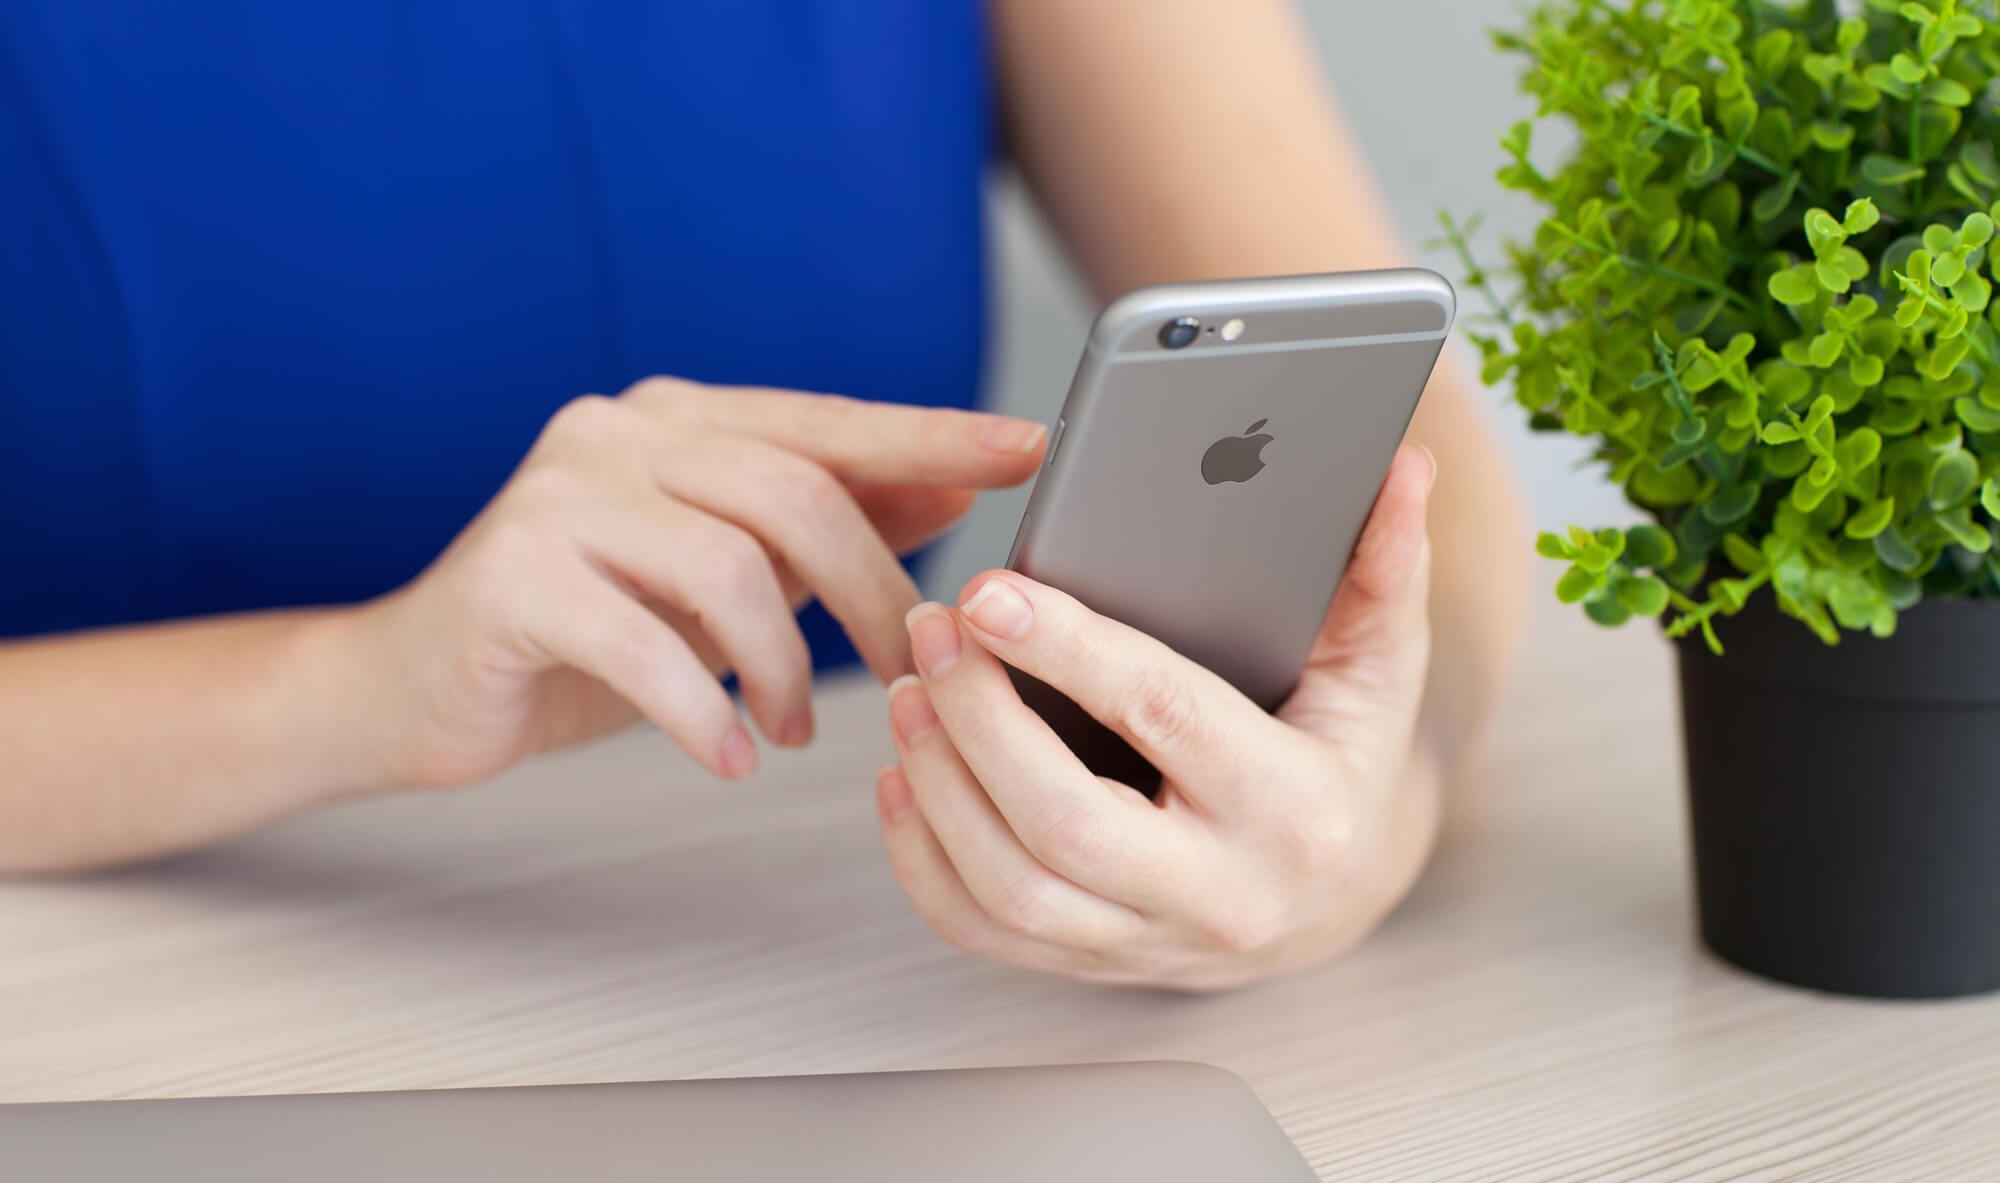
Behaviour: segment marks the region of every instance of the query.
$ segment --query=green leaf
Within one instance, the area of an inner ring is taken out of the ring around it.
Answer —
[[[1725,615],[1734,615],[1740,611],[1747,602],[1750,589],[1746,581],[1734,579],[1718,580],[1710,586],[1711,593]]]
[[[1823,482],[1814,482],[1809,475],[1796,479],[1791,488],[1789,499],[1790,503],[1799,510],[1808,514],[1819,507],[1832,490],[1832,484]]]
[[[1981,488],[1980,503],[1986,514],[1997,522],[2000,522],[2000,478],[1994,478],[1987,481]]]
[[[1956,505],[1967,498],[1979,480],[1978,464],[1972,455],[1962,450],[1953,450],[1937,458],[1930,468],[1928,497],[1931,507],[1941,509]]]
[[[1958,546],[1976,555],[1984,555],[1993,548],[1993,536],[1988,530],[1972,522],[1968,509],[1960,509],[1950,513],[1937,515],[1934,519],[1938,525],[1951,535]]]
[[[1880,454],[1882,446],[1881,436],[1871,428],[1861,426],[1842,438],[1836,449],[1840,469],[1851,474],[1872,465]]]
[[[1672,473],[1684,466],[1704,449],[1705,445],[1701,440],[1687,443],[1677,443],[1662,453],[1657,464],[1658,470],[1663,473]]]
[[[1536,542],[1536,550],[1541,557],[1554,560],[1574,560],[1578,549],[1567,540],[1556,534],[1544,532],[1539,535]]]
[[[1655,570],[1662,570],[1671,566],[1677,558],[1677,549],[1671,534],[1657,525],[1643,524],[1627,528],[1625,532],[1625,557],[1633,567]]]
[[[1879,223],[1880,213],[1873,201],[1866,198],[1860,198],[1851,203],[1845,212],[1842,227],[1848,236],[1863,234]]]
[[[1669,597],[1667,585],[1656,576],[1639,576],[1620,585],[1618,596],[1619,602],[1634,615],[1649,617],[1658,616],[1668,605]]]
[[[1759,223],[1771,222],[1782,216],[1789,207],[1795,195],[1801,174],[1794,171],[1787,174],[1780,180],[1761,191],[1753,202],[1751,208],[1752,217]]]
[[[1669,103],[1667,115],[1668,121],[1679,125],[1699,127],[1700,123],[1701,91],[1699,87],[1692,85],[1681,85],[1674,93]]]
[[[1842,577],[1833,581],[1827,591],[1827,605],[1844,628],[1855,629],[1865,628],[1874,615],[1880,594],[1859,573],[1843,572]]]
[[[1724,553],[1731,565],[1746,575],[1753,575],[1765,569],[1769,562],[1762,552],[1738,534],[1729,534],[1724,539]]]
[[[1559,578],[1555,589],[1558,600],[1566,604],[1575,604],[1596,591],[1603,581],[1602,573],[1590,571],[1575,565]]]
[[[1892,525],[1873,536],[1872,540],[1875,552],[1884,564],[1895,570],[1906,573],[1916,571],[1923,563],[1923,555],[1897,530]]]
[[[1907,278],[1921,289],[1928,289],[1933,259],[1933,254],[1927,249],[1913,251],[1908,257],[1905,264]]]
[[[1939,343],[1922,365],[1923,373],[1934,381],[1942,382],[1948,378],[1969,352],[1969,343],[1963,336],[1955,336]]]
[[[1890,59],[1890,71],[1898,81],[1913,85],[1923,81],[1929,73],[1927,68],[1905,53],[1897,53]]]
[[[1842,529],[1847,537],[1857,539],[1871,539],[1882,532],[1893,521],[1895,506],[1892,499],[1884,499],[1873,503],[1850,517]]]
[[[1795,442],[1802,438],[1799,432],[1790,424],[1779,421],[1765,423],[1761,431],[1762,442],[1768,445],[1780,445]]]
[[[1773,404],[1780,406],[1791,406],[1801,401],[1811,393],[1812,377],[1807,371],[1783,362],[1772,362],[1760,367],[1759,376],[1764,386],[1766,395]]]
[[[1921,404],[1908,402],[1894,402],[1875,408],[1869,420],[1870,424],[1886,437],[1906,436],[1922,424],[1924,409]]]
[[[1846,234],[1841,225],[1824,209],[1815,208],[1808,211],[1804,221],[1804,227],[1810,247],[1816,255],[1822,255],[1831,248],[1845,242]]]
[[[1884,363],[1880,358],[1864,353],[1856,353],[1849,357],[1849,377],[1857,385],[1863,387],[1872,387],[1882,380],[1885,370]]]
[[[1992,284],[1975,271],[1968,271],[1950,290],[1954,301],[1970,314],[1979,314],[1986,310],[1992,298]]]
[[[2000,432],[2000,411],[1970,397],[1961,397],[1953,402],[1953,408],[1958,418],[1972,431],[1983,433]]]
[[[1701,513],[1714,523],[1727,525],[1742,520],[1755,508],[1759,499],[1760,486],[1752,482],[1725,487],[1702,506]]]
[[[1875,184],[1891,188],[1903,186],[1924,176],[1926,169],[1909,161],[1878,154],[1865,156],[1861,163],[1861,172],[1866,179]]]
[[[1958,236],[1962,245],[1974,248],[1986,245],[1992,240],[1995,230],[1995,223],[1989,215],[1983,212],[1974,212],[1965,219]]]
[[[1828,152],[1838,152],[1846,150],[1854,141],[1855,131],[1851,124],[1822,119],[1814,122],[1809,129],[1810,138],[1816,147]],[[1796,181],[1796,173],[1791,179]]]
[[[1792,50],[1795,40],[1791,32],[1784,29],[1773,29],[1759,37],[1752,51],[1752,61],[1758,72],[1774,80],[1778,77]]]
[[[1836,294],[1843,294],[1849,290],[1854,279],[1841,259],[1835,258],[1826,258],[1816,263],[1813,268],[1818,286],[1829,292]]]
[[[2000,159],[1996,159],[1993,143],[1981,140],[1967,145],[1960,155],[1960,163],[1972,179],[1980,185],[1989,188],[2000,186]]]
[[[1602,595],[1593,597],[1584,602],[1584,610],[1587,617],[1597,624],[1608,628],[1617,627],[1627,622],[1631,616],[1630,610],[1615,596]]]
[[[1821,289],[1814,265],[1802,264],[1774,274],[1767,285],[1769,293],[1773,299],[1784,305],[1795,306],[1810,304],[1819,297]]]
[[[1925,89],[1924,95],[1927,100],[1944,106],[1956,108],[1969,105],[1972,100],[1972,92],[1962,84],[1948,78],[1940,78],[1931,82]]]
[[[1760,111],[1759,104],[1751,94],[1743,93],[1721,103],[1718,108],[1717,119],[1724,137],[1733,144],[1740,144],[1748,137]],[[1946,103],[1945,99],[1936,97],[1935,90],[1944,80],[1932,85],[1932,100],[1941,103]]]

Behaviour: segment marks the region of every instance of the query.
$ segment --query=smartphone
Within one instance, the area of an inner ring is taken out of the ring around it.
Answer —
[[[1268,711],[1280,705],[1297,683],[1351,552],[1452,327],[1456,298],[1447,280],[1425,269],[1244,279],[1151,287],[1118,298],[1097,317],[1006,566],[1073,595],[1093,610],[1139,629],[1220,675]],[[1049,686],[1013,670],[1020,692],[1093,771],[1152,794],[1160,775],[1121,738]]]

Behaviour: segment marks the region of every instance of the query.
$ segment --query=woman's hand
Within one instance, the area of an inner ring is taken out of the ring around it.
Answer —
[[[1013,964],[1094,980],[1199,990],[1222,988],[1327,959],[1361,939],[1407,891],[1429,851],[1437,814],[1438,770],[1416,737],[1430,644],[1426,608],[1430,559],[1423,518],[1435,462],[1407,446],[1394,463],[1296,691],[1274,718],[1217,677],[1143,634],[1092,613],[1070,597],[1011,572],[988,573],[970,583],[959,610],[922,604],[907,621],[919,674],[891,687],[891,714],[900,760],[877,780],[878,804],[890,856],[902,886],[931,925],[953,943]],[[1002,662],[1049,683],[1127,739],[1165,775],[1156,800],[1091,774],[1017,695]]]
[[[367,668],[384,777],[399,783],[450,785],[486,778],[524,756],[602,734],[643,713],[712,772],[738,778],[755,767],[756,750],[717,674],[733,670],[759,730],[777,744],[800,745],[812,737],[811,659],[793,612],[816,595],[844,627],[871,668],[886,681],[911,668],[904,617],[919,595],[896,557],[930,539],[965,512],[978,488],[1014,485],[1035,473],[1045,440],[1039,425],[988,415],[867,403],[843,398],[652,379],[615,398],[584,397],[558,411],[508,485],[432,566],[409,586],[355,613],[353,653]]]

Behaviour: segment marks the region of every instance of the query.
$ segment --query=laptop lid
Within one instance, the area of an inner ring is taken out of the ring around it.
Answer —
[[[281,1179],[297,1183],[416,1180],[432,1183],[622,1183],[727,1180],[745,1183],[916,1183],[920,1181],[1078,1183],[1140,1178],[1156,1183],[1308,1183],[1316,1177],[1245,1083],[1220,1069],[1184,1063],[1125,1064],[668,1082],[0,1106],[0,1155],[7,1177],[49,1183],[141,1177],[161,1183],[213,1183]]]

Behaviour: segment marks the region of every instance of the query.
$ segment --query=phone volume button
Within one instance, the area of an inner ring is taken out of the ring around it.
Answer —
[[[1045,456],[1045,465],[1052,464],[1063,438],[1066,428],[1066,419],[1059,417],[1050,435]]]

